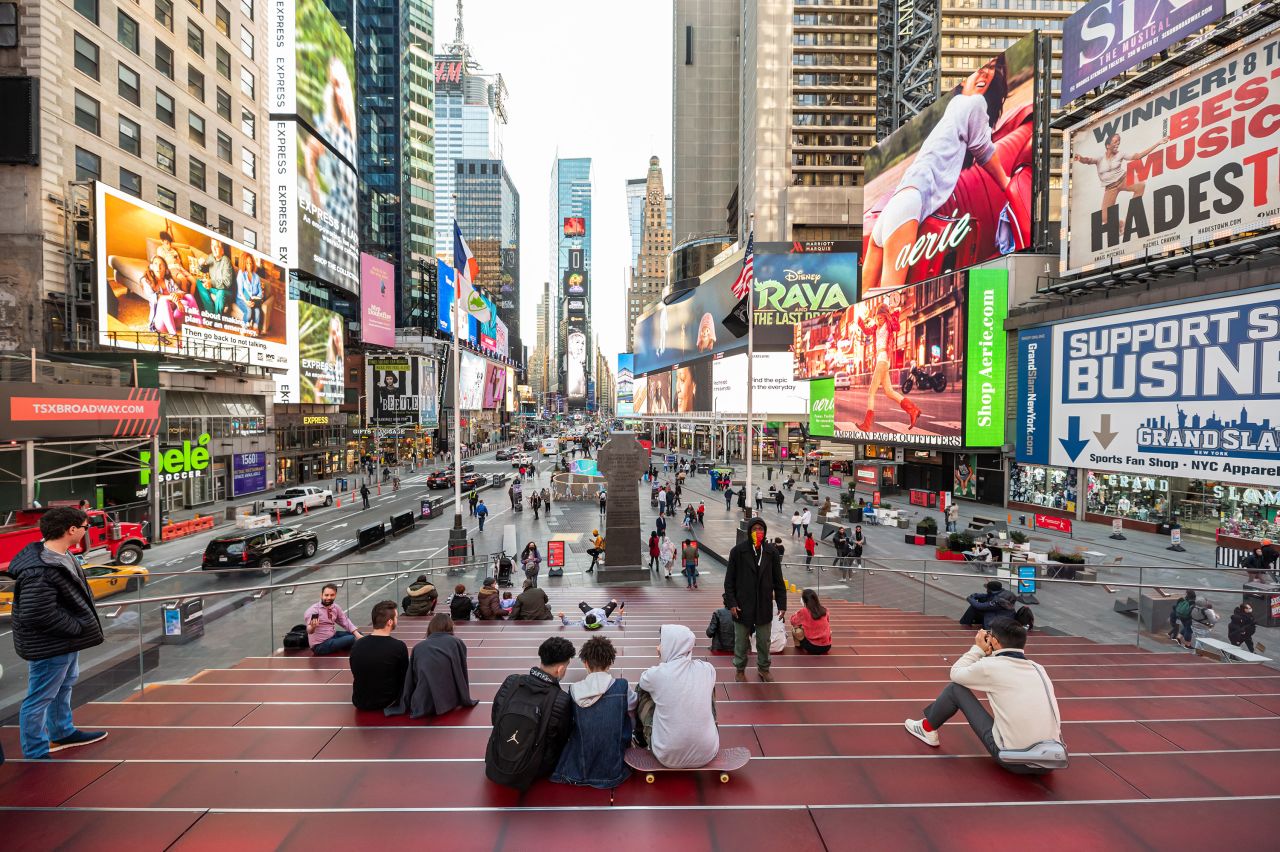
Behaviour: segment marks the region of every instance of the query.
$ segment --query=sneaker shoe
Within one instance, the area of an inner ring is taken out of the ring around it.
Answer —
[[[51,741],[49,751],[53,752],[90,744],[101,740],[109,736],[107,731],[83,731],[77,730],[66,738]]]
[[[735,682],[743,683],[748,682],[744,670],[740,669],[736,671],[735,678]]]
[[[922,720],[915,720],[909,719],[905,721],[905,729],[912,735],[926,744],[935,748],[940,746],[940,737],[937,731],[926,731],[923,726]]]
[[[770,672],[766,670],[758,670],[759,679],[763,682],[770,683],[774,682],[774,678]]]

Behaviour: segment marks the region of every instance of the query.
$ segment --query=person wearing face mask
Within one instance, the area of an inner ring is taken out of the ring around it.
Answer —
[[[761,518],[755,516],[748,524],[747,537],[730,550],[724,585],[724,601],[734,618],[735,646],[734,664],[737,682],[746,682],[745,670],[749,655],[749,636],[755,634],[757,654],[757,670],[761,681],[771,682],[769,649],[774,605],[780,619],[785,614],[787,603],[786,587],[777,550],[767,539],[767,526]]]
[[[327,584],[322,588],[321,601],[311,605],[303,616],[307,629],[309,645],[314,655],[320,656],[350,649],[363,634],[357,629],[336,601],[337,585]]]

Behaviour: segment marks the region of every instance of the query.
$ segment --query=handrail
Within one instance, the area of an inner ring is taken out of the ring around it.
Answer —
[[[1155,565],[1136,562],[1117,564],[1110,562],[1097,563],[1021,562],[1016,565],[1034,565],[1038,567],[1060,567],[1117,570],[1160,570],[1167,571],[1230,572],[1245,574],[1247,569],[1226,566],[1176,565]],[[945,560],[933,558],[885,557],[865,554],[860,558],[864,561],[874,560],[878,563],[893,563],[902,562],[919,564],[927,563],[974,564],[969,562],[959,563],[955,560]],[[851,559],[856,557],[820,556],[815,555],[814,559],[833,560],[843,558]],[[986,560],[983,564],[999,566],[1013,564]],[[784,565],[803,565],[803,562],[784,561]]]

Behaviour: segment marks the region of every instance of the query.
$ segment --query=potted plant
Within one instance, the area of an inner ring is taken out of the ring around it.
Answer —
[[[924,516],[916,525],[915,535],[909,534],[905,536],[906,543],[913,544],[918,543],[936,547],[937,537],[937,524],[935,519],[930,516]]]

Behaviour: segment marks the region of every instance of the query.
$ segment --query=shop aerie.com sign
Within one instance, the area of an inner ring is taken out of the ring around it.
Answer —
[[[162,450],[154,460],[154,467],[151,451],[140,452],[140,481],[142,485],[149,485],[154,471],[157,482],[168,482],[202,477],[210,465],[210,454],[207,447],[210,441],[210,433],[204,433],[198,437],[195,446],[188,439],[179,447]]]

